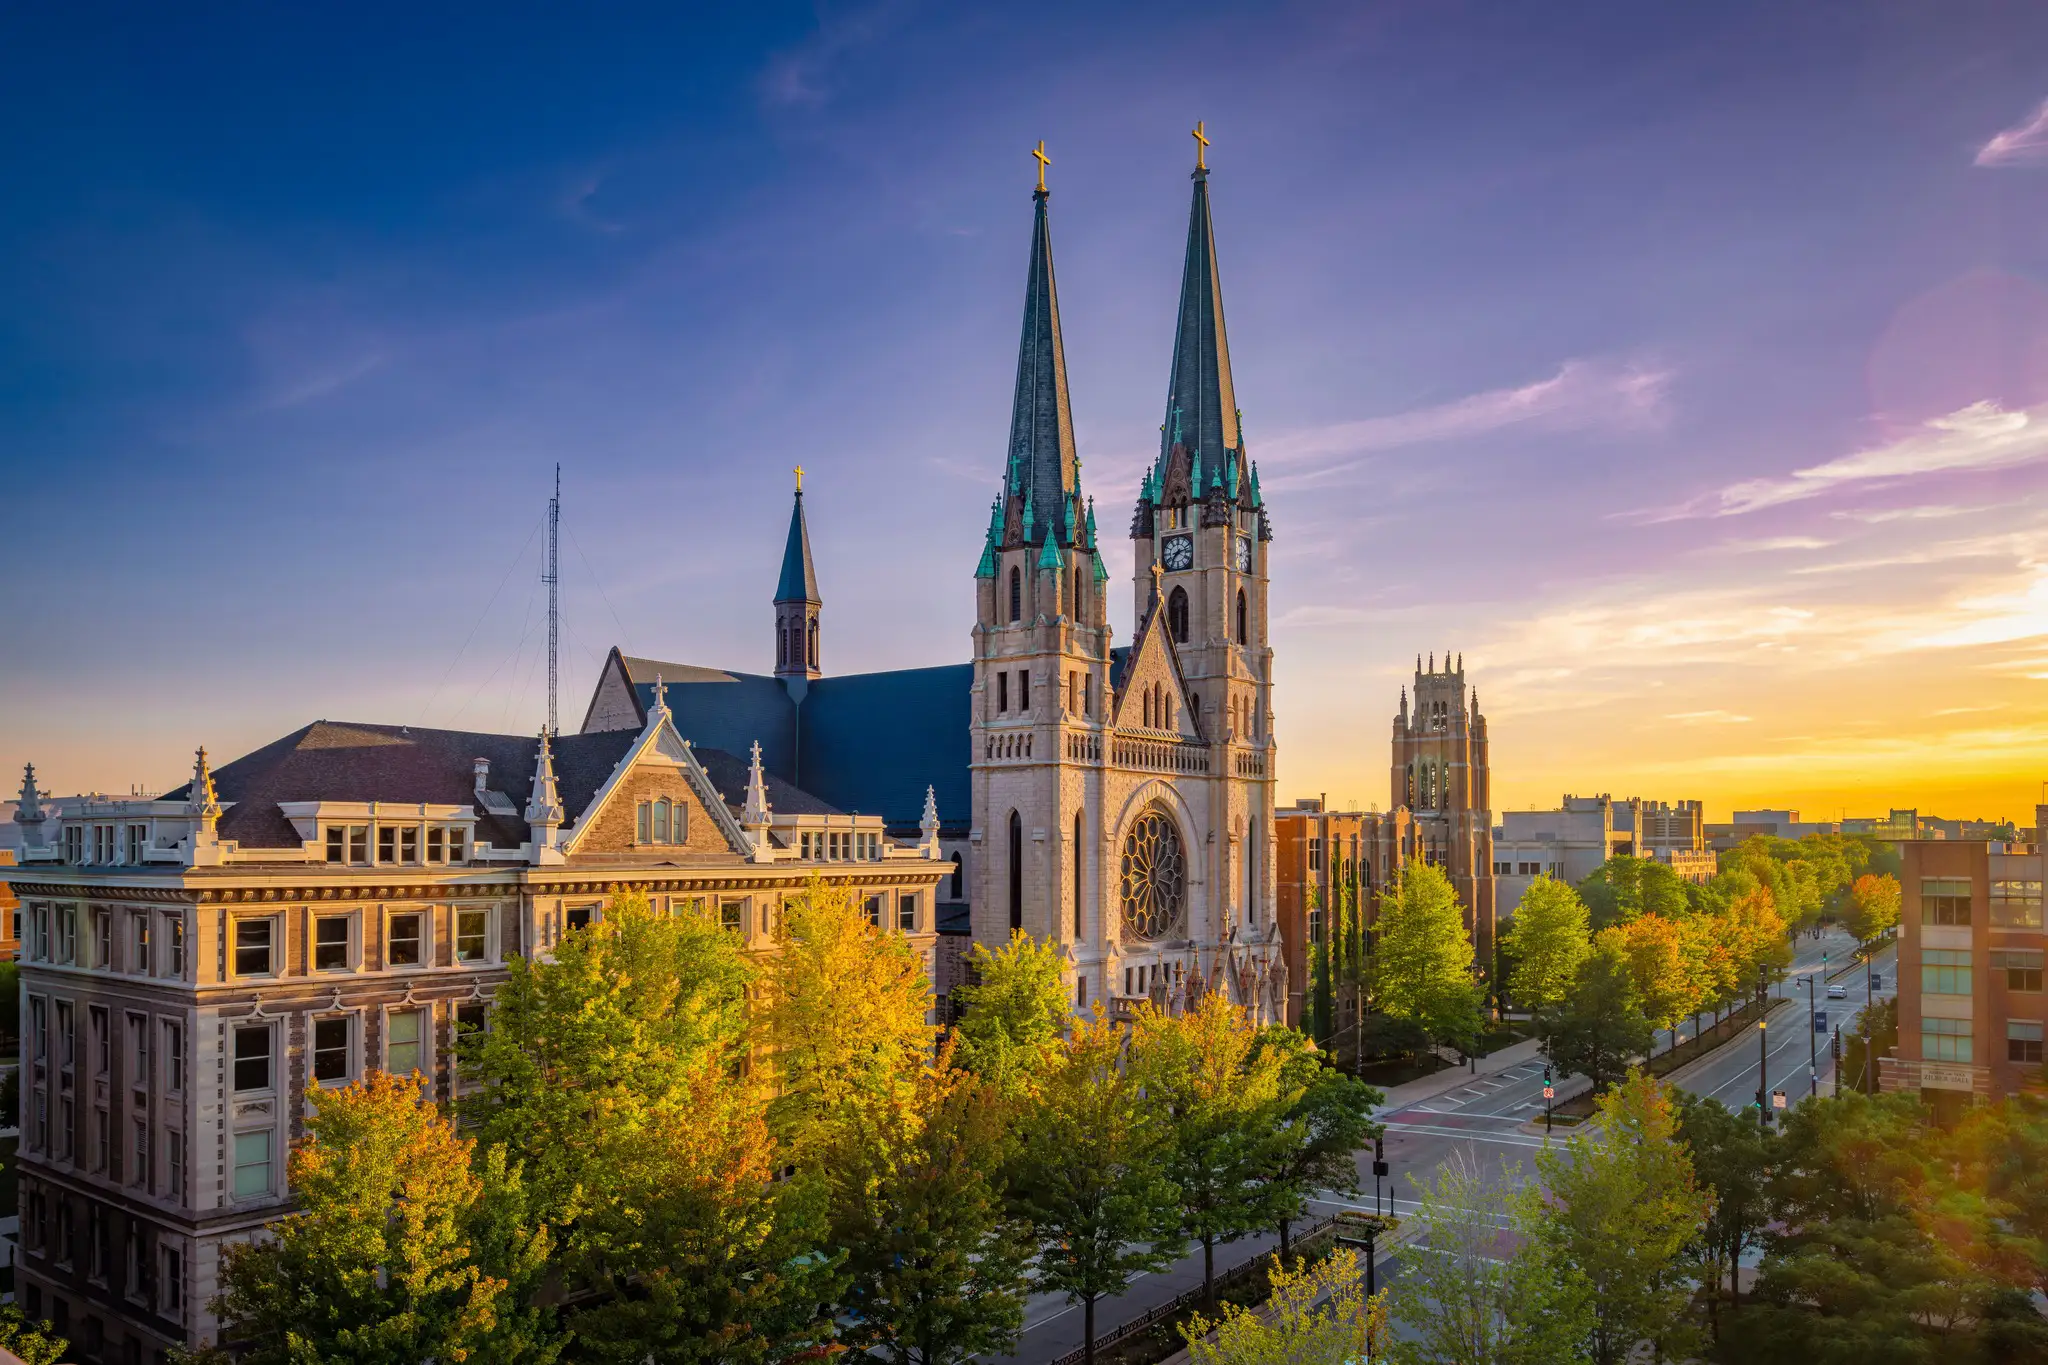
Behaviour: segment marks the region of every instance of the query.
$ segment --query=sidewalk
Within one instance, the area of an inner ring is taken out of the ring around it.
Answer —
[[[1408,1107],[1468,1085],[1476,1078],[1492,1076],[1532,1061],[1540,1060],[1540,1040],[1530,1037],[1478,1059],[1476,1072],[1463,1065],[1446,1069],[1388,1089],[1380,1112],[1391,1112]]]

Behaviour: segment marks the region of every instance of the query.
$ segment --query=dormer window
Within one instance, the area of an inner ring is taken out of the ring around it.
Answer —
[[[419,862],[419,831],[416,827],[380,826],[378,832],[378,862],[383,863],[397,863],[410,864]]]
[[[369,856],[369,830],[367,825],[337,825],[326,826],[325,837],[325,861],[332,863],[367,863]]]

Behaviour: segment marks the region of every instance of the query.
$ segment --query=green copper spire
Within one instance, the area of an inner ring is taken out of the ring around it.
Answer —
[[[1009,446],[1007,495],[1026,498],[1027,518],[1024,533],[1027,542],[1035,542],[1037,533],[1030,511],[1036,501],[1044,501],[1050,510],[1077,488],[1078,472],[1048,223],[1048,192],[1041,188],[1034,193],[1035,211]]]
[[[1034,490],[1027,484],[1022,515],[1022,533],[1025,544],[1029,544],[1035,537],[1035,517],[1033,497]]]
[[[985,538],[984,547],[974,576],[978,579],[994,579],[996,575],[995,547],[994,536]]]
[[[1062,567],[1058,544],[1053,536],[1047,535],[1036,566],[1041,570],[1050,569],[1056,571]]]
[[[1092,496],[1088,501],[1086,519],[1086,527],[1088,544],[1092,547],[1098,544],[1095,514]]]
[[[1207,183],[1208,169],[1200,167],[1195,171],[1181,294],[1167,403],[1175,425],[1175,442],[1181,441],[1180,422],[1185,415],[1187,427],[1185,444],[1218,460],[1223,452],[1241,447]]]
[[[817,604],[821,603],[809,545],[800,486],[796,492],[778,584],[773,604],[806,603]]]
[[[1098,585],[1108,581],[1109,575],[1099,550],[1092,552],[1094,579]]]

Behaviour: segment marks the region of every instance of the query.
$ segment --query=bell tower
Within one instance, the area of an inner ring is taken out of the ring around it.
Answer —
[[[1393,726],[1391,810],[1406,807],[1413,816],[1417,858],[1436,864],[1450,879],[1466,911],[1466,923],[1481,971],[1492,974],[1496,905],[1487,727],[1473,688],[1468,687],[1461,657],[1445,653],[1440,671],[1433,653],[1427,665],[1418,656],[1411,692],[1404,687]]]
[[[800,467],[794,471],[796,482],[792,514],[774,602],[776,677],[782,679],[793,699],[801,703],[811,681],[821,676],[819,626],[821,603],[808,539],[801,484],[804,470]]]
[[[1109,686],[1111,636],[1105,609],[1106,569],[1099,553],[1093,507],[1081,492],[1050,238],[1042,143],[1039,170],[1011,424],[1001,493],[994,503],[975,575],[977,600],[971,709],[973,935],[977,941],[999,947],[1015,928],[1070,946],[1093,931],[1094,915],[1083,912],[1101,873],[1091,856],[1100,795],[1079,769],[1099,757]]]

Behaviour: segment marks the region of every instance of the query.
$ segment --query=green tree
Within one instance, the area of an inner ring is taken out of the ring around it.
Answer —
[[[1602,1098],[1593,1130],[1572,1135],[1560,1149],[1540,1149],[1536,1157],[1543,1189],[1530,1214],[1531,1231],[1560,1263],[1571,1266],[1591,1290],[1592,1322],[1587,1345],[1596,1365],[1618,1365],[1645,1339],[1653,1344],[1653,1359],[1684,1359],[1692,1345],[1685,1315],[1689,1294],[1681,1252],[1698,1232],[1708,1212],[1709,1198],[1697,1187],[1684,1144],[1677,1139],[1675,1110],[1663,1086],[1635,1071],[1629,1079]]]
[[[1398,887],[1383,895],[1376,928],[1373,984],[1379,1008],[1391,1018],[1417,1023],[1432,1042],[1474,1050],[1481,1030],[1480,994],[1472,975],[1473,952],[1462,909],[1448,878],[1435,865],[1420,861],[1403,870]]]
[[[0,1347],[10,1351],[26,1365],[58,1365],[68,1348],[68,1340],[56,1334],[48,1322],[33,1322],[14,1304],[0,1305]]]
[[[1334,935],[1321,914],[1323,904],[1320,888],[1312,885],[1306,892],[1311,924],[1320,926],[1310,946],[1307,1019],[1310,1035],[1322,1046],[1330,1046],[1335,1029],[1336,963],[1331,941]]]
[[[1084,1308],[1084,1360],[1092,1365],[1096,1304],[1102,1297],[1122,1294],[1135,1276],[1165,1269],[1183,1254],[1179,1192],[1164,1171],[1169,1135],[1125,1062],[1126,1047],[1119,1027],[1099,1015],[1077,1023],[1060,1059],[1024,1115],[1009,1185],[1014,1203],[1031,1228],[1037,1257],[1034,1284],[1041,1291],[1061,1294]]]
[[[767,969],[767,1003],[760,1033],[777,1069],[778,1090],[770,1111],[771,1123],[797,1162],[836,1140],[832,1130],[841,1123],[862,1123],[873,1107],[904,1102],[914,1088],[933,1042],[930,985],[919,956],[903,935],[870,924],[854,890],[813,878],[804,893],[786,902]]]
[[[1896,878],[1887,874],[1864,874],[1853,883],[1845,900],[1843,924],[1861,943],[1868,943],[1879,938],[1898,924],[1902,897],[1901,888]]]
[[[513,959],[494,999],[491,1028],[457,1045],[464,1074],[483,1082],[460,1105],[483,1143],[502,1145],[524,1162],[538,1214],[560,1231],[555,1277],[577,1305],[571,1321],[583,1359],[763,1362],[830,1336],[826,1304],[836,1293],[837,1261],[814,1254],[825,1234],[823,1194],[814,1178],[780,1179],[791,1158],[766,1121],[774,1073],[754,1060],[746,997],[757,977],[736,936],[707,915],[657,916],[640,895],[620,894],[609,902],[599,923],[565,937],[546,960]]]
[[[1532,1012],[1556,1008],[1568,998],[1592,943],[1588,909],[1572,887],[1545,874],[1533,881],[1523,894],[1503,943],[1515,961],[1509,981],[1512,1000],[1521,1007]]]
[[[1004,1103],[993,1085],[955,1067],[948,1047],[922,1075],[910,1103],[883,1107],[872,1123],[844,1128],[828,1160],[833,1241],[847,1250],[843,1303],[852,1316],[839,1335],[849,1348],[904,1365],[958,1365],[980,1354],[1001,1355],[1010,1349],[1021,1326],[1028,1250],[1023,1227],[1006,1211],[1000,1180]]]
[[[1721,1284],[1725,1281],[1731,1299],[1738,1293],[1738,1269],[1743,1253],[1762,1247],[1772,1211],[1768,1179],[1777,1155],[1777,1130],[1761,1129],[1753,1119],[1729,1110],[1715,1098],[1680,1092],[1678,1100],[1678,1133],[1690,1153],[1696,1178],[1712,1193],[1712,1208],[1700,1232],[1698,1250],[1700,1264],[1712,1295],[1710,1306],[1718,1301]]]
[[[1385,1094],[1325,1064],[1327,1055],[1310,1051],[1307,1039],[1292,1029],[1271,1026],[1260,1034],[1260,1046],[1278,1053],[1281,1069],[1278,1089],[1287,1102],[1268,1165],[1256,1176],[1263,1188],[1262,1201],[1269,1214],[1277,1217],[1283,1259],[1290,1248],[1292,1222],[1305,1214],[1309,1198],[1319,1192],[1356,1193],[1359,1183],[1356,1153],[1385,1129],[1370,1118]]]
[[[1672,918],[1683,913],[1689,905],[1685,884],[1668,865],[1651,859],[1617,853],[1579,883],[1577,891],[1588,908],[1594,929],[1626,922],[1648,912]]]
[[[1592,1325],[1588,1286],[1574,1266],[1558,1258],[1546,1240],[1530,1235],[1531,1204],[1509,1191],[1520,1172],[1504,1171],[1502,1182],[1487,1182],[1466,1153],[1460,1150],[1423,1185],[1420,1206],[1412,1220],[1421,1232],[1404,1258],[1406,1271],[1388,1293],[1390,1317],[1406,1329],[1393,1354],[1404,1365],[1563,1365],[1581,1359]]]
[[[1070,1016],[1063,978],[1064,952],[1053,939],[1037,940],[1017,929],[1006,946],[994,951],[976,943],[970,958],[974,982],[954,988],[953,998],[963,1012],[954,1027],[959,1065],[986,1080],[1002,1094],[1014,1096],[1028,1091],[1057,1058]]]
[[[1363,1293],[1362,1272],[1354,1253],[1345,1248],[1315,1264],[1289,1267],[1277,1259],[1269,1274],[1270,1296],[1259,1309],[1227,1304],[1218,1320],[1196,1314],[1178,1328],[1187,1345],[1190,1365],[1353,1365],[1378,1359],[1387,1335],[1385,1293],[1367,1301]]]
[[[1564,1074],[1581,1074],[1593,1081],[1596,1090],[1604,1090],[1625,1075],[1631,1062],[1649,1049],[1655,1036],[1639,1005],[1629,967],[1618,945],[1611,940],[1597,944],[1582,964],[1576,987],[1564,1004],[1539,1014],[1536,1021],[1542,1052]]]
[[[1214,1247],[1273,1225],[1292,1200],[1291,1192],[1262,1181],[1292,1144],[1282,1121],[1292,1099],[1281,1090],[1285,1058],[1277,1049],[1261,1046],[1260,1029],[1220,991],[1209,991],[1188,1011],[1175,1015],[1142,1006],[1131,1039],[1130,1068],[1166,1126],[1164,1174],[1179,1189],[1184,1235],[1202,1247],[1205,1298],[1214,1307]]]
[[[306,1140],[289,1158],[290,1184],[302,1212],[270,1227],[264,1240],[226,1248],[215,1310],[246,1361],[261,1365],[319,1361],[390,1365],[432,1359],[447,1361],[553,1361],[562,1348],[551,1312],[532,1306],[530,1296],[546,1267],[550,1235],[528,1223],[519,1175],[497,1147],[472,1160],[474,1143],[457,1136],[451,1123],[422,1099],[423,1081],[372,1072],[366,1081],[337,1090],[310,1089]]]

